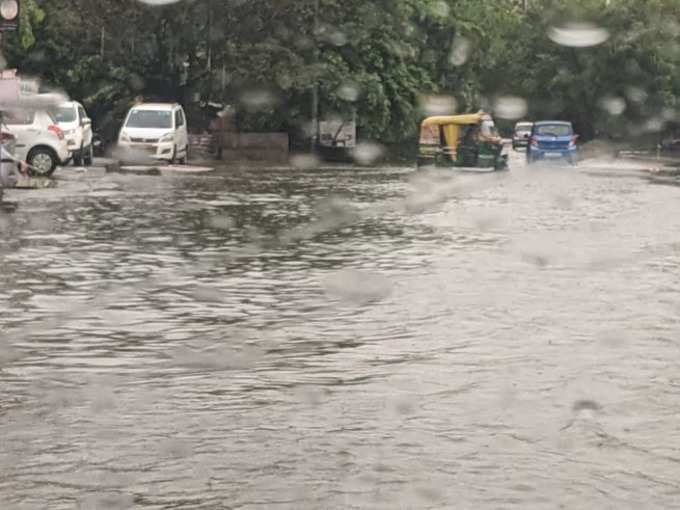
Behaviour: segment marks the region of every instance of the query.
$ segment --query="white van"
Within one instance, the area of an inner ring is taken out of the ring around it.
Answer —
[[[15,155],[18,160],[27,163],[32,173],[43,176],[49,176],[54,172],[58,165],[65,165],[71,158],[63,130],[59,127],[51,113],[46,110],[9,110],[2,113],[7,131],[16,138]]]
[[[163,160],[172,163],[178,162],[183,164],[187,162],[189,155],[189,142],[185,116],[183,108],[179,104],[165,103],[142,103],[131,108],[126,117],[118,137],[118,149],[121,159],[138,159],[142,156],[157,160]]]
[[[74,165],[79,166],[83,164],[87,166],[91,165],[93,161],[93,135],[92,122],[81,103],[70,101],[61,104],[51,109],[52,114],[60,128],[63,130]]]

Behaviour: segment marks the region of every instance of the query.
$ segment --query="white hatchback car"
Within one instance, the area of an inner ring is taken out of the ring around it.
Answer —
[[[0,196],[2,193],[2,187],[12,187],[16,184],[17,178],[17,163],[14,155],[16,142],[16,137],[4,129],[0,129]]]
[[[63,130],[58,126],[53,116],[47,110],[25,110],[10,110],[3,112],[3,118],[8,132],[15,136],[16,140],[15,151],[15,157],[21,162],[27,163],[31,172],[36,175],[49,176],[54,172],[57,166],[67,164],[70,159],[70,154]]]
[[[63,130],[74,165],[79,166],[83,164],[86,166],[92,165],[94,150],[93,149],[93,138],[92,121],[88,116],[84,108],[79,102],[72,101],[61,104],[51,109],[52,114],[60,128]]]
[[[189,155],[189,142],[185,116],[183,108],[179,104],[167,103],[143,103],[133,106],[128,113],[118,138],[118,148],[121,159],[139,159],[143,157],[171,162],[187,163]]]

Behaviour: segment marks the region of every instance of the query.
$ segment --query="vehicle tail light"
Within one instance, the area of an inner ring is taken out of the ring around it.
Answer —
[[[0,135],[0,142],[3,143],[14,141],[16,139],[15,135],[12,134],[8,132],[1,132]]]
[[[570,146],[575,146],[577,141],[578,137],[576,134],[574,137],[573,135],[570,142]]]
[[[48,127],[48,131],[52,132],[61,140],[65,139],[64,138],[64,133],[62,129],[55,125],[51,125]]]

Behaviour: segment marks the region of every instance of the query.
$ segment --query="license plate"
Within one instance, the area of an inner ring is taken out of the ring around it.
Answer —
[[[562,153],[560,152],[546,152],[545,155],[546,157],[551,158],[558,158],[562,157]]]

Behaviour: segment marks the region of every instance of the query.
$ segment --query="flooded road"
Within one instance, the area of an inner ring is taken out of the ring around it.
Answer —
[[[518,155],[511,172],[486,175],[416,174],[410,169],[235,170],[185,177],[77,174],[63,169],[58,189],[6,193],[0,214],[0,494],[3,509],[120,509],[523,508],[670,508],[680,506],[680,432],[676,407],[680,378],[680,188],[653,184],[623,163],[594,163],[572,168],[524,168]]]

